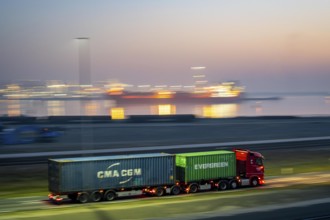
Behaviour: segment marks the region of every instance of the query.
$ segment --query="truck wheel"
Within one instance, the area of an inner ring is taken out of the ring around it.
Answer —
[[[189,187],[189,193],[196,193],[198,190],[198,186],[195,184],[191,184]]]
[[[232,182],[231,180],[229,184],[231,189],[236,189],[238,186],[238,184],[236,180],[232,180]]]
[[[155,195],[159,197],[164,195],[164,188],[160,187],[157,187],[155,190]]]
[[[218,186],[218,190],[226,190],[228,188],[228,184],[227,181],[222,181],[224,180],[220,181],[219,180]]]
[[[93,202],[98,202],[102,200],[102,195],[99,191],[96,191],[92,192],[92,193],[90,197]]]
[[[107,201],[111,201],[115,199],[116,197],[116,193],[114,191],[110,191],[110,190],[106,192],[104,196],[104,199]]]
[[[180,190],[181,191],[179,186],[173,186],[171,189],[171,193],[172,195],[176,195],[180,194]]]
[[[87,203],[89,199],[89,196],[87,192],[83,192],[79,194],[77,198],[77,200],[81,203]]]
[[[251,186],[255,187],[259,185],[258,179],[257,178],[253,178],[250,183]]]

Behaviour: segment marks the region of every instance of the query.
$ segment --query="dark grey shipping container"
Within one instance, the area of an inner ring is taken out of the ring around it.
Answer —
[[[151,154],[122,155],[114,156],[92,157],[56,159],[49,159],[48,164],[48,171],[49,191],[54,193],[61,194],[73,192],[97,190],[102,189],[138,188],[146,186],[169,185],[174,184],[175,178],[175,156],[173,155],[161,153],[155,153]]]

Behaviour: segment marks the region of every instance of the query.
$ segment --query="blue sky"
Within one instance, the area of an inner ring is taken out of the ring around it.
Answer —
[[[93,80],[117,79],[123,82],[135,84],[191,84],[193,72],[190,66],[206,66],[204,72],[211,83],[227,80],[239,80],[251,91],[330,91],[330,1],[322,0],[253,1],[195,0],[142,1],[124,0],[116,1],[58,0],[0,0],[0,71],[2,80],[34,80],[39,79],[78,80],[78,45],[74,38],[83,36],[90,38],[91,75]]]

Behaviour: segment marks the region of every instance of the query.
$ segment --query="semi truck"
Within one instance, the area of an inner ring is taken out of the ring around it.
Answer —
[[[256,186],[264,184],[264,167],[263,162],[264,158],[260,153],[242,149],[234,149],[233,151],[223,150],[175,154],[159,153],[88,157],[48,159],[48,165],[49,199],[57,203],[61,203],[65,197],[80,203],[106,201],[111,201],[121,197],[133,196],[145,194],[149,195],[162,196],[168,194],[177,195],[181,193],[195,193],[199,191],[210,190],[221,190],[234,189],[244,186]]]

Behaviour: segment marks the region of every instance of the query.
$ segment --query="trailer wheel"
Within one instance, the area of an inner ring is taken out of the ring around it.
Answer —
[[[165,192],[164,190],[165,189],[161,187],[157,187],[155,190],[155,195],[159,197],[163,196]]]
[[[255,187],[259,185],[259,182],[257,178],[253,178],[250,183],[251,186]]]
[[[91,200],[94,202],[98,202],[102,200],[102,193],[101,193],[98,191],[94,191],[90,196]]]
[[[221,180],[220,182],[219,180],[218,186],[218,190],[226,190],[228,187],[228,182],[223,180]]]
[[[189,187],[189,193],[196,193],[198,190],[198,186],[195,184],[191,184]]]
[[[236,180],[232,180],[232,182],[231,180],[229,184],[231,189],[236,189],[238,186],[238,182]]]
[[[79,194],[78,195],[77,200],[81,203],[87,203],[89,200],[89,194],[87,192],[83,192]]]
[[[179,186],[176,186],[176,185],[171,188],[171,193],[172,195],[176,195],[180,194],[180,190],[181,191]]]
[[[116,193],[113,191],[110,190],[106,192],[104,196],[104,199],[107,201],[111,201],[115,199],[116,197]]]

